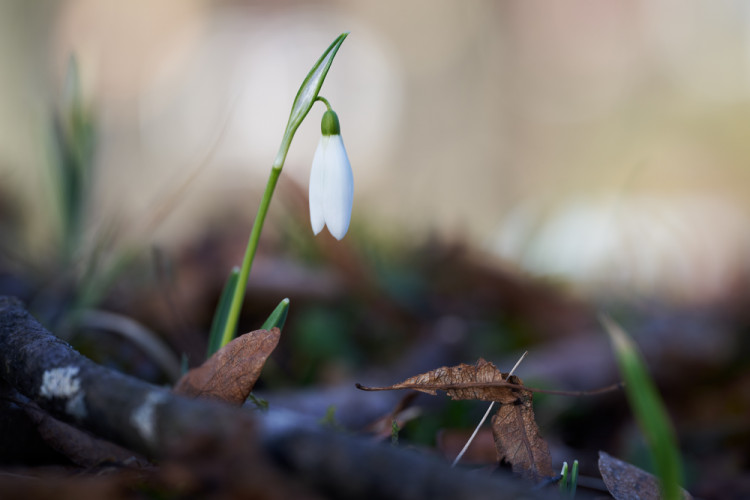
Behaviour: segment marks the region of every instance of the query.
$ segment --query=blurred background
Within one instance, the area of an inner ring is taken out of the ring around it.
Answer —
[[[606,285],[690,300],[714,298],[746,270],[748,258],[748,108],[750,101],[750,9],[741,1],[684,4],[668,0],[633,2],[574,1],[558,7],[532,2],[289,2],[175,1],[118,3],[87,0],[32,3],[6,0],[0,4],[0,170],[3,188],[24,202],[24,238],[38,246],[47,234],[43,166],[48,160],[48,112],[59,104],[69,57],[78,55],[84,97],[95,104],[100,126],[93,208],[98,223],[145,218],[169,188],[203,165],[203,170],[159,229],[143,236],[168,246],[192,238],[205,220],[230,207],[251,214],[281,137],[294,94],[312,62],[338,32],[352,31],[322,91],[339,113],[356,180],[354,225],[416,238],[433,232],[461,238],[535,274],[550,275],[574,283]],[[284,174],[305,187],[318,132],[318,108],[298,131]]]
[[[255,328],[284,295],[293,298],[287,335],[263,375],[269,388],[341,381],[388,382],[451,362],[501,358],[506,371],[525,347],[537,345],[521,371],[554,388],[587,389],[612,382],[617,376],[595,316],[602,307],[617,313],[634,332],[653,366],[694,464],[713,464],[699,490],[709,498],[749,465],[746,418],[748,411],[747,275],[750,256],[750,6],[743,1],[685,2],[675,0],[534,2],[454,1],[129,1],[72,0],[31,2],[0,0],[0,218],[2,291],[26,297],[51,324],[72,305],[99,306],[135,317],[164,337],[171,350],[199,363],[212,311],[230,267],[239,261],[297,89],[314,61],[340,32],[350,31],[321,90],[337,112],[354,172],[355,197],[351,231],[340,245],[326,235],[313,239],[307,218],[306,189],[323,107],[317,105],[297,132],[274,201],[251,279],[245,326]],[[573,449],[614,449],[639,464],[632,425],[621,427],[625,410],[620,394],[605,411],[595,403],[542,401],[543,431]],[[87,169],[73,188],[63,188],[65,148],[85,151]],[[453,405],[446,420],[414,430],[417,435],[449,425],[471,426],[479,409]],[[115,343],[111,357],[140,356],[129,344]],[[133,360],[128,367],[148,379],[163,376]],[[372,366],[397,366],[386,371],[361,372]],[[77,78],[70,77],[71,55],[77,61]],[[604,426],[596,432],[586,415]]]

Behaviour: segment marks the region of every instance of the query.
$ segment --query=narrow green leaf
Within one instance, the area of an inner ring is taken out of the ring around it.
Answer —
[[[576,493],[578,474],[579,463],[578,460],[574,460],[571,471],[570,476],[569,497],[574,498]]]
[[[87,215],[86,205],[89,201],[92,178],[94,171],[94,152],[96,145],[96,122],[92,107],[86,102],[82,93],[78,66],[75,56],[70,55],[60,106],[52,115],[52,142],[54,158],[52,171],[57,202],[59,206],[60,228],[62,256],[68,261],[80,247]]]
[[[268,401],[262,398],[256,396],[251,392],[248,396],[248,401],[252,401],[260,411],[268,411],[269,407]]]
[[[223,290],[213,318],[210,333],[207,354],[207,358],[211,356],[223,346],[231,340],[231,337],[224,343],[225,331],[225,327],[228,319],[231,303],[237,286],[239,275],[239,268],[235,266],[231,271]],[[233,332],[228,336],[234,336]]]
[[[664,404],[648,372],[644,361],[634,342],[622,328],[606,315],[601,315],[600,320],[610,336],[621,375],[625,382],[625,390],[629,403],[639,425],[646,438],[661,485],[663,498],[667,500],[676,500],[682,498],[681,484],[682,480],[682,465],[676,442],[676,438]]]
[[[319,420],[319,425],[334,428],[340,427],[335,418],[336,406],[331,404],[326,410],[326,415]]]
[[[558,484],[560,495],[564,495],[567,490],[568,490],[569,478],[568,464],[566,460],[563,464],[561,472],[561,478]]]
[[[276,327],[282,330],[286,320],[290,303],[290,299],[286,298],[280,302],[260,328],[268,330],[272,328]]]

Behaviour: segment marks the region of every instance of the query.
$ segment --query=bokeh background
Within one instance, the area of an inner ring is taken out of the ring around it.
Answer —
[[[750,9],[741,1],[701,2],[650,1],[622,2],[573,1],[560,6],[536,2],[289,2],[175,1],[114,3],[85,0],[58,2],[1,2],[0,6],[0,163],[2,186],[24,202],[25,237],[37,245],[49,229],[42,215],[49,196],[44,192],[48,111],[59,104],[70,54],[78,55],[85,97],[96,103],[101,130],[95,188],[97,223],[144,218],[169,188],[204,166],[166,222],[145,237],[169,246],[194,236],[200,223],[229,208],[251,212],[279,142],[296,88],[313,60],[338,32],[352,31],[323,89],[340,115],[356,181],[354,225],[413,238],[436,232],[462,238],[531,272],[589,285],[597,284],[691,300],[714,299],[746,269],[748,258],[748,104],[750,100]],[[305,187],[317,136],[319,108],[300,128],[284,173]]]
[[[618,380],[610,349],[595,315],[602,310],[612,313],[636,336],[675,422],[692,491],[705,498],[740,498],[748,492],[749,317],[747,307],[750,245],[750,5],[738,0],[706,2],[669,0],[534,2],[436,0],[359,2],[335,1],[0,1],[0,292],[20,295],[55,333],[79,326],[73,345],[98,361],[154,381],[172,380],[182,353],[193,367],[203,359],[211,315],[230,267],[238,263],[297,89],[313,62],[340,32],[350,31],[321,90],[338,112],[356,183],[351,231],[341,244],[326,235],[311,237],[305,195],[323,107],[315,107],[297,132],[274,199],[250,282],[241,329],[255,329],[283,296],[293,301],[280,346],[265,367],[261,384],[271,402],[322,417],[334,406],[341,423],[357,429],[394,408],[397,397],[358,393],[352,383],[387,384],[436,367],[486,357],[506,371],[526,348],[531,351],[519,374],[531,385],[581,391]],[[596,450],[603,449],[648,469],[647,453],[621,393],[588,400],[536,397],[537,418],[558,462],[580,457],[584,474],[595,476]],[[70,56],[78,62],[81,97],[96,129],[92,170],[86,184],[82,235],[66,234],[52,119],[71,110]],[[485,408],[453,402],[439,410],[423,396],[421,417],[404,429],[406,441],[436,445],[438,430],[472,429]],[[139,334],[166,344],[166,360],[132,342]]]

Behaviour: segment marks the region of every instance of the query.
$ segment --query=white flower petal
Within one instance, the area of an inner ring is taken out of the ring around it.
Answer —
[[[325,172],[326,168],[325,164],[326,148],[330,138],[322,135],[314,156],[312,164],[309,188],[309,204],[311,224],[314,234],[317,235],[323,228],[325,224],[324,213],[324,201],[325,193],[324,189],[325,181]]]
[[[325,160],[324,199],[323,205],[324,219],[329,231],[338,241],[344,237],[349,227],[353,202],[353,176],[349,160],[342,139],[340,135],[332,135],[324,149]]]

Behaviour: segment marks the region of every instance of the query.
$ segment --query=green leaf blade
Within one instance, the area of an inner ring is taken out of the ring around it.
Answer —
[[[231,271],[229,276],[226,282],[214,315],[210,331],[208,348],[206,357],[208,358],[232,339],[230,338],[224,341],[226,327],[229,315],[231,304],[239,279],[240,269],[235,266]]]
[[[269,330],[276,327],[282,330],[286,320],[290,303],[290,299],[286,298],[280,302],[261,327],[263,329]]]
[[[626,332],[608,316],[602,315],[600,319],[611,340],[620,372],[624,380],[627,398],[638,423],[647,440],[662,487],[663,497],[668,500],[682,499],[682,464],[677,445],[675,434],[663,402],[648,372],[644,361],[634,342]]]

